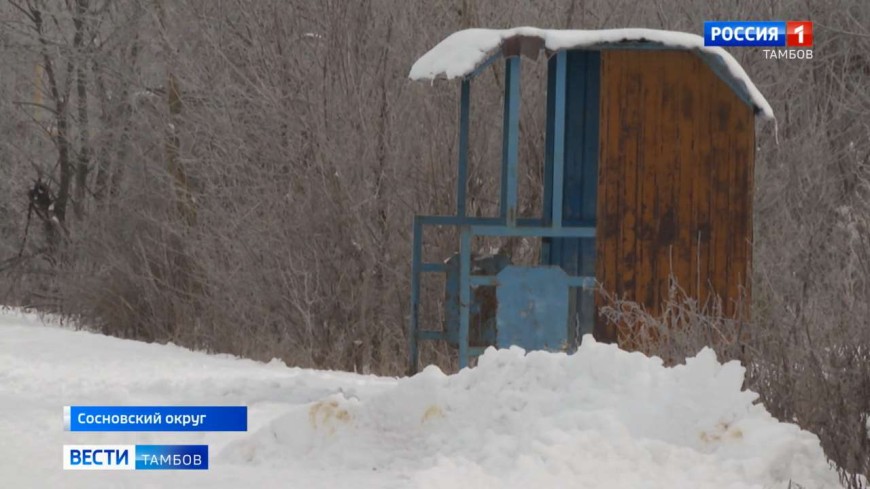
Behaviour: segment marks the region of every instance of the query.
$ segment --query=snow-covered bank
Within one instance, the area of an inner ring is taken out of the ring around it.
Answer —
[[[575,356],[516,350],[488,351],[478,367],[448,376],[431,367],[416,377],[398,380],[288,368],[277,362],[266,364],[187,351],[177,347],[144,344],[43,325],[32,316],[0,311],[0,444],[0,479],[5,487],[239,487],[536,487],[787,487],[789,479],[807,488],[837,486],[836,476],[828,467],[816,436],[771,418],[750,392],[741,391],[743,369],[736,363],[721,365],[709,349],[683,366],[665,369],[660,361],[587,340]],[[245,404],[249,406],[249,433],[62,433],[62,406],[72,404]],[[65,443],[209,443],[212,465],[208,473],[61,472],[61,446]]]
[[[310,466],[328,470],[343,467],[355,470],[410,471],[414,482],[423,487],[550,487],[764,487],[787,486],[789,479],[809,488],[837,485],[815,436],[794,426],[777,422],[759,405],[752,404],[757,395],[740,390],[744,371],[738,363],[719,364],[711,350],[705,350],[683,367],[664,368],[660,362],[637,353],[629,354],[609,345],[597,344],[588,336],[575,356],[534,352],[527,355],[520,349],[487,352],[478,367],[447,377],[434,367],[366,401],[336,395],[310,408],[296,410],[276,420],[245,441],[232,444],[224,453],[229,462],[281,466],[285,460],[307,459]]]

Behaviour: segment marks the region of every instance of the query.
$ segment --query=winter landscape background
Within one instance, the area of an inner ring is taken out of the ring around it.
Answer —
[[[752,404],[757,395],[741,389],[744,369],[735,361],[722,365],[708,348],[678,367],[665,368],[661,361],[586,339],[575,355],[532,352],[526,356],[519,348],[486,352],[476,367],[448,377],[433,365],[414,377],[399,379],[289,368],[277,360],[266,364],[219,355],[192,352],[173,345],[148,344],[59,327],[56,319],[0,310],[0,402],[9,407],[0,412],[0,432],[17,442],[0,444],[0,477],[8,487],[214,487],[499,488],[545,487],[646,488],[702,488],[838,487],[838,474],[827,464],[817,436],[776,420],[761,406]],[[97,433],[63,432],[62,409],[67,405],[248,405],[248,431],[240,433]],[[209,444],[209,471],[62,472],[60,445],[131,443]]]

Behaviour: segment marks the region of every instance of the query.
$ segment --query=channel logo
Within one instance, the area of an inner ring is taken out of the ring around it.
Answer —
[[[63,465],[64,470],[135,470],[135,445],[63,445],[64,456]]]
[[[706,21],[704,25],[704,46],[739,47],[788,47],[811,48],[813,44],[813,22],[809,21]]]
[[[208,470],[208,445],[63,445],[63,470]]]
[[[799,22],[787,22],[787,40],[786,45],[790,47],[813,47],[813,23],[810,21],[801,21]]]

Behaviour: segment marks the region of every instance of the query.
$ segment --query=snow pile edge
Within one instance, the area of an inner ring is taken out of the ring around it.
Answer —
[[[400,380],[396,386],[364,401],[341,393],[291,411],[247,438],[231,445],[219,455],[225,462],[249,465],[282,466],[290,461],[332,470],[365,472],[398,470],[413,474],[414,487],[526,487],[533,485],[604,487],[786,487],[791,480],[805,487],[838,487],[836,474],[828,465],[817,437],[791,424],[778,422],[758,403],[756,393],[741,390],[745,371],[737,362],[719,363],[713,351],[705,348],[684,365],[668,368],[657,358],[626,352],[587,337],[574,355],[489,349],[480,359],[478,367],[449,376],[432,366],[414,377]]]

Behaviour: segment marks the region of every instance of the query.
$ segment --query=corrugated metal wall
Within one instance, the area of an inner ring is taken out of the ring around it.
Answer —
[[[599,138],[598,134],[600,55],[598,51],[575,50],[567,52],[565,104],[565,122],[563,201],[563,226],[595,226],[598,178],[597,174]],[[544,238],[544,263],[561,266],[569,275],[594,276],[596,268],[595,261],[595,239],[561,238]],[[581,334],[593,333],[595,304],[593,291],[576,289],[572,292],[568,324],[570,345],[578,345]],[[555,56],[550,61],[550,84],[548,88],[548,136],[552,133],[554,100]],[[549,220],[552,180],[552,155],[548,151],[545,181],[545,218]],[[547,149],[552,147],[552,140],[548,138]]]

